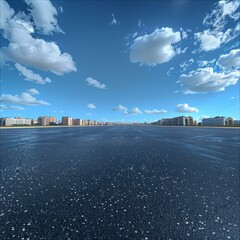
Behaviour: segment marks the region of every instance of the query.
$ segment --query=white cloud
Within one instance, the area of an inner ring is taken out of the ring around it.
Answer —
[[[236,68],[240,67],[240,49],[233,49],[235,50],[231,50],[228,54],[223,55],[222,54],[218,60],[217,64],[222,67],[225,68],[237,67]]]
[[[183,113],[190,113],[199,112],[199,111],[198,109],[194,107],[190,107],[187,103],[182,103],[184,104],[178,104],[175,109],[175,111]]]
[[[34,81],[39,84],[42,84],[51,83],[51,79],[48,78],[48,77],[44,79],[38,74],[37,74],[23,66],[17,63],[15,65],[16,68],[20,73],[21,76],[22,74],[25,78],[25,80],[30,81]]]
[[[75,64],[72,59],[71,55],[66,53],[62,53],[57,44],[53,42],[47,42],[42,39],[37,38],[33,38],[32,35],[34,32],[34,28],[33,24],[29,20],[29,16],[19,11],[19,13],[13,16],[11,14],[7,14],[13,17],[4,22],[1,27],[2,27],[3,31],[2,30],[3,37],[7,39],[11,43],[6,47],[2,47],[0,51],[1,57],[6,61],[10,61],[39,69],[46,71],[50,71],[56,74],[61,75],[68,72],[77,71]],[[42,4],[42,3],[46,1],[36,1]],[[11,11],[10,6],[7,12]],[[1,3],[6,1],[5,0],[1,0]]]
[[[32,94],[26,91],[27,92],[24,92],[19,95],[2,94],[0,98],[0,101],[8,103],[11,103],[25,105],[33,106],[40,105],[50,105],[50,104],[42,100],[37,100],[34,96],[33,98]]]
[[[142,114],[142,112],[139,108],[135,107],[133,108],[125,114],[131,115],[135,115]]]
[[[91,113],[85,113],[86,116],[91,116]]]
[[[162,114],[167,113],[167,110],[162,110],[155,109],[151,110],[145,110],[144,112],[147,114]]]
[[[50,71],[58,75],[62,75],[72,71],[76,72],[77,70],[71,56],[69,54],[65,53],[62,54],[59,48],[55,43],[51,42],[46,42],[41,39],[33,39],[28,43],[24,43],[20,44],[14,43],[10,43],[8,47],[2,47],[2,52],[8,60],[33,67],[42,70],[46,71]]]
[[[113,108],[114,111],[121,111],[125,113],[127,113],[128,109],[128,108],[123,106],[120,104]]]
[[[202,51],[208,51],[213,50],[219,48],[221,44],[221,40],[209,32],[211,31],[205,30],[207,31],[195,33],[195,38],[202,43],[200,47]]]
[[[88,85],[92,86],[96,88],[103,89],[107,89],[105,84],[102,84],[96,80],[90,77],[86,78],[85,80],[88,84]]]
[[[134,63],[138,63],[147,65],[152,66],[166,62],[170,61],[176,54],[175,47],[174,49],[174,44],[180,41],[181,37],[180,32],[174,32],[172,28],[160,28],[162,29],[157,29],[149,35],[144,35],[136,38],[130,48],[130,61]]]
[[[200,42],[200,51],[210,51],[214,50],[218,48],[222,45],[226,43],[239,36],[238,28],[239,24],[238,22],[235,28],[231,28],[225,29],[231,19],[235,21],[239,18],[240,14],[237,10],[240,5],[239,1],[231,1],[225,0],[227,1],[219,1],[215,6],[211,13],[207,14],[203,21],[203,24],[207,29],[202,32],[195,33],[195,39]]]
[[[137,23],[138,27],[143,27],[144,25],[142,21],[140,20],[138,20],[138,25]]]
[[[175,67],[169,67],[171,68],[167,71],[167,75],[170,76],[171,72],[174,68]]]
[[[215,32],[222,31],[227,23],[226,18],[228,17],[234,20],[236,20],[239,18],[239,14],[237,11],[238,8],[240,4],[238,0],[232,1],[226,0],[222,0],[217,3],[211,13],[207,14],[203,21],[203,24],[208,27],[213,29]]]
[[[131,37],[134,39],[138,34],[136,31],[135,33],[133,33]]]
[[[55,16],[57,16],[57,11],[55,7],[52,4],[50,0],[38,1],[40,0],[25,0],[25,2],[29,5],[31,9],[29,9],[33,18],[35,24],[37,28],[41,33],[45,34],[49,34],[53,32],[62,32],[58,25],[57,20]]]
[[[22,107],[18,106],[12,106],[0,105],[0,109],[3,110],[26,110]]]
[[[32,95],[37,95],[41,93],[36,89],[34,88],[30,88],[32,89],[27,89],[26,92],[30,93]]]
[[[193,58],[189,59],[190,60],[183,62],[181,65],[180,63],[181,72],[183,72],[187,70],[194,62],[194,59]]]
[[[183,88],[183,92],[186,94],[202,93],[211,92],[215,92],[224,91],[226,87],[233,85],[234,85],[238,82],[239,78],[239,72],[237,71],[232,71],[228,73],[220,72],[214,72],[214,69],[210,67],[205,67],[207,68],[198,68],[197,70],[189,72],[188,74],[182,74],[180,77],[179,81],[181,84]]]
[[[195,33],[194,35],[196,40],[200,42],[200,51],[210,51],[214,50],[218,48],[222,45],[226,43],[227,43],[233,39],[238,36],[238,32],[232,29],[228,29],[224,32],[219,32],[215,33],[212,31],[210,31],[209,29],[202,32]]]
[[[90,103],[88,103],[86,107],[89,109],[96,109],[96,106],[94,104]]]
[[[0,0],[0,8],[1,12],[0,17],[0,29],[5,29],[7,27],[8,23],[8,22],[12,17],[15,13],[15,12],[9,5],[5,0]]]
[[[201,61],[197,61],[199,67],[207,67],[205,66],[211,67],[215,66],[216,60],[217,59],[213,59],[210,61],[205,60]]]
[[[120,24],[118,20],[115,18],[114,14],[112,14],[112,22],[111,20],[110,25],[119,25]]]
[[[180,30],[181,30],[182,39],[187,39],[188,37],[188,33],[181,28]]]
[[[235,96],[231,97],[232,101],[234,99],[238,99],[238,96],[233,97]]]

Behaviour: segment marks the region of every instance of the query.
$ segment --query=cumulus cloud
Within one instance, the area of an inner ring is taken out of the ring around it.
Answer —
[[[226,18],[228,18],[228,17],[234,20],[235,21],[239,19],[239,12],[237,12],[237,8],[238,9],[240,4],[239,1],[235,0],[236,1],[223,0],[225,1],[220,1],[215,4],[215,8],[209,13],[206,16],[203,21],[203,24],[208,27],[213,29],[215,31],[222,31],[227,23]]]
[[[85,80],[88,84],[88,85],[92,86],[96,88],[103,89],[107,89],[105,84],[102,84],[96,80],[90,77],[86,78]]]
[[[0,98],[0,101],[8,103],[11,103],[25,105],[31,106],[44,105],[50,105],[49,103],[42,100],[38,100],[34,97],[33,96],[29,91],[24,92],[19,95],[2,94]]]
[[[0,105],[0,109],[3,110],[26,110],[22,107],[18,106],[12,106]]]
[[[38,74],[37,74],[23,66],[17,63],[15,65],[16,68],[20,73],[21,76],[22,74],[25,78],[25,80],[30,81],[34,81],[39,84],[42,84],[51,83],[51,79],[48,78],[48,77],[44,79]]]
[[[183,92],[186,94],[203,93],[224,91],[226,87],[233,85],[234,85],[238,82],[239,78],[239,72],[236,70],[232,71],[228,73],[222,72],[215,72],[213,68],[211,67],[208,67],[204,68],[198,68],[197,70],[189,72],[188,74],[182,74],[178,82],[180,82],[183,88]]]
[[[36,89],[34,88],[30,88],[32,89],[27,89],[26,92],[30,93],[32,95],[37,95],[41,93]]]
[[[219,48],[221,44],[221,40],[213,35],[209,30],[205,30],[207,31],[195,33],[195,37],[201,44],[200,48],[204,51],[208,51],[213,50]]]
[[[86,107],[89,109],[96,109],[96,106],[94,104],[90,103],[88,103]]]
[[[125,113],[127,113],[128,109],[128,108],[123,106],[123,105],[120,104],[113,108],[114,111],[121,111]]]
[[[8,26],[8,22],[12,17],[15,13],[15,12],[9,5],[5,0],[0,0],[1,13],[0,16],[0,29],[4,29]]]
[[[144,112],[147,114],[162,114],[167,113],[167,110],[162,110],[155,109],[151,110],[145,110]]]
[[[142,112],[139,108],[135,107],[133,108],[125,114],[132,115],[137,115],[142,114]]]
[[[25,0],[25,1],[30,7],[30,11],[35,24],[37,28],[40,32],[44,34],[48,34],[54,32],[59,32],[63,31],[59,28],[56,17],[57,15],[57,11],[55,7],[52,4],[50,0],[38,1],[40,0]]]
[[[138,63],[147,65],[152,66],[170,61],[176,54],[175,47],[174,45],[181,40],[181,36],[180,32],[174,32],[172,28],[166,28],[157,29],[152,33],[148,35],[144,35],[136,38],[130,48],[130,61],[134,63]]]
[[[34,27],[33,23],[29,20],[29,16],[22,12],[17,13],[13,16],[14,10],[11,9],[5,0],[1,0],[1,6],[3,5],[6,12],[4,15],[3,23],[1,23],[2,33],[4,38],[5,38],[10,42],[8,46],[2,47],[0,51],[1,57],[6,61],[10,61],[27,66],[30,66],[42,70],[46,71],[50,71],[56,74],[61,75],[74,71],[78,71],[71,56],[67,53],[62,53],[58,46],[55,42],[48,42],[42,39],[37,38],[33,38],[32,35],[34,32]],[[35,8],[39,5],[44,4],[49,1],[30,1],[34,3]],[[41,13],[44,19],[45,13],[45,9]],[[42,11],[43,9],[41,6],[38,11]],[[52,23],[56,28],[56,23]]]
[[[237,10],[240,5],[239,1],[231,1],[228,0],[224,1],[220,1],[216,4],[214,9],[209,13],[206,16],[203,21],[203,25],[207,28],[202,32],[195,33],[195,39],[200,42],[200,51],[211,51],[216,49],[220,47],[221,45],[226,43],[237,37],[239,34],[238,27],[238,23],[235,28],[225,28],[228,24],[229,20],[235,21],[239,19],[240,14]]]
[[[182,113],[190,113],[199,112],[199,111],[198,109],[194,107],[190,107],[187,103],[182,103],[184,104],[178,104],[175,109],[175,111]]]
[[[64,73],[68,73],[73,71],[76,72],[77,70],[71,56],[69,54],[65,53],[62,54],[58,46],[53,42],[46,42],[41,39],[32,39],[27,43],[20,43],[22,44],[14,43],[10,43],[8,47],[3,47],[1,50],[2,52],[8,60],[29,66],[42,70],[46,71],[50,71],[58,75],[63,75]]]
[[[228,29],[227,31],[223,32],[213,33],[215,32],[209,30],[209,29],[202,32],[195,33],[194,35],[196,40],[200,42],[200,51],[210,51],[214,50],[218,48],[223,44],[228,42],[235,38],[237,36],[237,32],[232,29]]]
[[[231,50],[228,54],[221,55],[219,59],[218,60],[217,64],[222,67],[225,68],[229,68],[234,67],[239,68],[240,66],[240,49],[233,49],[235,50]]]

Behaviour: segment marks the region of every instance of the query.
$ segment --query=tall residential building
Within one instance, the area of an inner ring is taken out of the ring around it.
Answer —
[[[57,121],[55,117],[47,116],[41,116],[39,117],[38,118],[38,125],[45,126],[53,124],[56,124]]]
[[[74,119],[73,121],[73,125],[75,125],[82,126],[83,124],[83,120],[81,119]]]
[[[162,119],[159,121],[157,122],[161,125],[167,125],[184,126],[190,126],[194,125],[195,122],[191,116],[186,117],[184,116],[178,116],[180,117],[170,118]]]
[[[202,119],[202,125],[205,126],[225,126],[225,117],[221,117],[217,116],[218,117],[210,118],[206,118]]]
[[[31,119],[23,118],[17,117],[19,118],[5,118],[5,126],[22,126],[31,125]]]
[[[72,117],[62,117],[62,125],[68,126],[72,126],[73,124]]]
[[[225,124],[226,126],[230,126],[234,125],[234,121],[233,118],[229,117],[225,119]]]

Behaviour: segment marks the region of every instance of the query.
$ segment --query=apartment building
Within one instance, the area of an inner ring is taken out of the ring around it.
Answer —
[[[29,125],[30,127],[31,123],[31,119],[25,118],[19,118],[21,117],[15,118],[7,118],[9,117],[5,118],[5,126],[24,126]]]
[[[55,117],[47,116],[40,116],[37,121],[38,123],[38,125],[42,126],[46,126],[54,124],[56,124],[57,120]]]
[[[170,118],[162,119],[159,121],[157,122],[161,125],[167,125],[184,126],[190,126],[194,125],[195,122],[191,116],[186,117],[184,116],[178,116],[180,117]]]
[[[83,120],[81,119],[74,119],[73,121],[73,125],[83,126]]]
[[[70,117],[64,116],[66,117],[62,117],[62,125],[68,126],[72,126],[73,125],[73,121],[72,117]]]
[[[206,118],[202,119],[202,125],[205,126],[225,126],[225,117],[216,116],[218,117],[210,118]]]

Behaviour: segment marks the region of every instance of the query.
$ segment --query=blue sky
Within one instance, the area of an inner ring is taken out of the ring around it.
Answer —
[[[239,1],[195,1],[191,0],[141,1],[99,1],[15,0],[0,0],[1,6],[0,26],[1,32],[1,117],[8,117],[18,116],[36,118],[41,115],[55,116],[59,119],[64,116],[102,121],[126,121],[151,122],[159,119],[183,115],[191,115],[197,120],[207,116],[212,117],[218,115],[239,119],[239,81],[240,55],[238,36],[240,28],[239,19]]]

